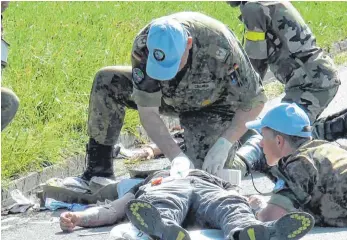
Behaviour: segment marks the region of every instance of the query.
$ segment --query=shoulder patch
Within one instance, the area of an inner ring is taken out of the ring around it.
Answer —
[[[240,82],[241,78],[240,75],[239,68],[238,64],[234,63],[232,68],[228,71],[228,74],[230,78],[232,86],[233,85],[237,85],[242,86],[242,82]]]
[[[142,80],[143,82],[144,77],[145,77],[143,72],[142,70],[138,68],[134,68],[132,72],[132,76],[134,83],[139,84]]]
[[[146,46],[147,39],[147,35],[142,35],[138,37],[136,41],[136,44],[138,48],[142,48]]]

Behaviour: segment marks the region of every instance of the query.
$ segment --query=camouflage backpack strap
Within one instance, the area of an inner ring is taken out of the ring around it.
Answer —
[[[305,205],[311,201],[311,196],[293,183],[283,172],[280,168],[276,168],[276,171],[277,170],[275,174],[277,178],[274,189],[273,188],[273,193],[279,193],[280,191],[291,192],[287,194],[285,192],[284,195],[300,206],[297,206],[303,208]],[[290,191],[285,191],[287,189]]]

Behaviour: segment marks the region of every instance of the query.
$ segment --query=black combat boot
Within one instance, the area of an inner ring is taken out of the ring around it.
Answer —
[[[258,134],[253,134],[255,135],[251,135],[245,143],[238,149],[236,153],[236,156],[240,158],[247,166],[247,175],[254,171],[265,173],[269,170],[270,166],[267,165],[265,157],[263,150],[260,146],[260,142],[262,138],[262,136]]]
[[[116,147],[104,145],[97,143],[94,139],[90,138],[89,142],[86,146],[86,164],[87,166],[85,171],[81,177],[83,180],[90,181],[91,178],[95,176],[100,177],[115,179],[113,168],[113,161],[116,157],[120,151],[120,147]]]

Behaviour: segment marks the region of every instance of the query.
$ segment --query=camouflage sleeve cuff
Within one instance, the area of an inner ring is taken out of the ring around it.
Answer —
[[[270,204],[272,204],[280,207],[284,209],[288,212],[291,212],[299,210],[295,208],[293,203],[292,202],[288,197],[278,194],[273,194],[268,202]]]
[[[250,111],[250,110],[255,108],[262,104],[266,103],[267,99],[267,98],[263,89],[262,89],[259,94],[252,98],[248,98],[250,99],[249,101],[241,102],[239,106],[239,109],[246,111]]]
[[[247,40],[245,45],[245,49],[249,58],[254,59],[267,59],[267,44],[266,40],[262,40],[256,41]]]
[[[138,90],[138,89],[134,87],[133,90],[132,97],[135,102],[138,106],[145,107],[160,107],[161,105],[161,99],[162,95],[161,91],[150,93],[144,91]]]

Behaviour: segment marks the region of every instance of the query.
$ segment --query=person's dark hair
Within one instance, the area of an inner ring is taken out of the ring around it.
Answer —
[[[307,141],[311,139],[308,137],[302,137],[289,135],[282,133],[270,128],[267,128],[272,131],[273,135],[274,136],[278,135],[283,137],[290,145],[290,146],[294,148],[298,148]]]

